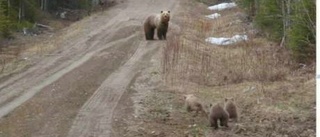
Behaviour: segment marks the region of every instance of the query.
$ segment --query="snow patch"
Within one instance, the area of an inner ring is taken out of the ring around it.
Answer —
[[[234,3],[223,3],[216,5],[208,7],[209,10],[215,10],[220,11],[226,9],[232,8],[237,6],[236,3],[232,2]]]
[[[205,40],[205,41],[213,44],[222,45],[228,45],[233,44],[240,41],[244,41],[248,40],[248,39],[247,35],[236,35],[230,38],[226,38],[222,37],[218,38],[214,37],[210,37],[206,39]]]
[[[211,19],[215,19],[221,16],[219,13],[213,13],[215,14],[207,15],[205,16],[209,18]]]

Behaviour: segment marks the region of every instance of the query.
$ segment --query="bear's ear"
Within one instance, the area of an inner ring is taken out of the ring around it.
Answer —
[[[228,100],[228,98],[225,98],[225,102],[229,101]]]
[[[160,12],[163,13],[163,11]]]
[[[167,12],[170,13],[170,11]]]

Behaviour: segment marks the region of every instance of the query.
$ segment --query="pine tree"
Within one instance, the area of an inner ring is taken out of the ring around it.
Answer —
[[[2,37],[9,37],[10,35],[9,27],[10,23],[8,16],[9,15],[4,14],[8,12],[8,10],[7,1],[5,0],[0,0],[0,33]]]
[[[247,11],[249,15],[253,17],[253,21],[264,33],[268,34],[267,37],[277,42],[282,43],[279,45],[285,45],[288,49],[292,51],[294,58],[299,62],[307,63],[315,59],[316,45],[316,5],[315,1],[311,0],[237,0],[240,6],[241,6]]]
[[[316,49],[316,6],[314,2],[315,1],[307,0],[302,0],[300,1],[296,1],[293,5],[292,25],[290,30],[289,33],[289,47],[292,51],[295,58],[300,62],[306,63],[309,59],[313,60],[315,59]]]
[[[269,38],[274,39],[272,40],[280,41],[282,37],[283,27],[282,18],[283,18],[281,6],[281,1],[277,0],[261,0],[259,7],[259,9],[257,12],[256,19],[255,17],[255,22],[262,30],[268,34],[269,34]]]

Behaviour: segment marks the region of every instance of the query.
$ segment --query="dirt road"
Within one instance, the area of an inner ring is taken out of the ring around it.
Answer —
[[[50,56],[46,56],[36,61],[37,62],[25,71],[15,75],[0,84],[0,136],[63,136],[78,137],[101,136],[106,137],[110,136],[113,111],[120,102],[119,101],[124,92],[126,92],[126,88],[139,71],[147,66],[150,59],[161,47],[166,41],[145,41],[143,36],[142,23],[147,16],[152,13],[157,13],[163,10],[170,10],[174,16],[175,7],[180,3],[178,1],[166,0],[128,0],[110,9],[105,12],[94,15],[76,23],[58,33],[49,43],[58,48]]]

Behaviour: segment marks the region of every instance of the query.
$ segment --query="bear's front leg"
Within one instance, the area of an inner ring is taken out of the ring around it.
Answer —
[[[157,30],[157,35],[160,41],[161,39],[162,41],[162,32]]]
[[[166,40],[166,31],[163,35],[164,40]]]
[[[155,29],[150,28],[152,29],[147,29],[145,33],[146,40],[153,40],[154,30]]]
[[[163,35],[164,40],[166,40],[166,36],[168,27],[168,25],[166,25],[162,33]]]

